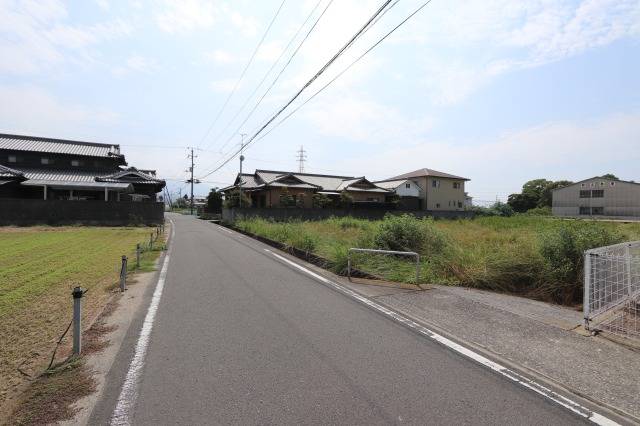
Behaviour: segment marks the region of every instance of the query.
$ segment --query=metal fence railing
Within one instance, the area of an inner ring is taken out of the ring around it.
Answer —
[[[625,243],[589,250],[584,253],[584,310],[585,328],[605,331],[628,338],[640,338],[640,241]]]

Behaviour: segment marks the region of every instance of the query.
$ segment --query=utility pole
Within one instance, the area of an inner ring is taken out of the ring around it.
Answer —
[[[190,153],[191,162],[190,173],[191,171],[190,186],[190,214],[193,215],[194,201],[193,191],[194,179],[194,151],[192,147]]]
[[[239,182],[239,207],[241,210],[242,206],[242,169],[244,158],[243,154],[244,142],[244,137],[248,134],[244,133],[241,133],[241,140],[240,155]]]
[[[297,159],[299,163],[299,173],[304,173],[304,164],[307,158],[306,153],[306,152],[301,144],[300,149],[297,153],[298,154]]]

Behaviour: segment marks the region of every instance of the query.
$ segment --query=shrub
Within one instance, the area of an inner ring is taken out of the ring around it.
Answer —
[[[545,206],[543,207],[538,207],[531,209],[526,212],[526,215],[537,216],[551,216],[552,212],[551,207]]]
[[[414,251],[429,254],[433,254],[442,253],[448,244],[444,234],[435,227],[432,219],[419,219],[407,214],[399,216],[391,215],[386,215],[375,234],[373,240],[375,247],[386,250],[409,251]]]
[[[337,274],[344,275],[346,272],[348,264],[348,247],[341,245],[336,245],[332,247],[331,259],[331,270]]]
[[[494,216],[506,217],[510,217],[514,215],[514,209],[509,205],[501,202],[497,202],[489,207],[473,206],[468,209],[473,212],[475,216],[483,217]]]
[[[544,232],[540,239],[540,253],[545,261],[546,267],[544,280],[541,284],[539,292],[542,297],[548,296],[559,303],[566,303],[579,302],[582,297],[583,263],[583,252],[589,249],[623,242],[625,238],[620,232],[604,225],[595,223],[573,223],[564,224],[556,229]]]
[[[296,233],[294,237],[291,240],[291,246],[304,251],[308,254],[312,252],[316,249],[317,245],[317,239],[307,233]]]
[[[312,197],[312,201],[313,207],[318,208],[323,208],[327,207],[331,204],[331,200],[327,195],[323,194],[315,193]]]

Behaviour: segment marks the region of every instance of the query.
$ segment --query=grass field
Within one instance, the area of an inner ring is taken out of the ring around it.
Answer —
[[[33,227],[29,228],[0,228],[0,342],[0,406],[16,385],[20,386],[26,378],[17,369],[36,375],[45,367],[57,340],[69,323],[72,311],[71,289],[78,285],[89,290],[83,301],[83,320],[86,325],[97,315],[108,299],[111,291],[117,286],[122,254],[129,256],[129,270],[135,267],[135,244],[148,242],[152,228],[57,227]],[[142,255],[141,264],[143,270],[151,270],[159,251],[148,251]]]
[[[581,303],[581,287],[582,250],[589,248],[630,240],[640,239],[640,223],[599,223],[522,215],[513,217],[483,217],[471,220],[419,220],[411,217],[372,221],[349,218],[334,218],[322,221],[277,223],[257,218],[235,222],[237,228],[322,256],[329,260],[335,272],[344,273],[347,248],[353,247],[412,250],[421,253],[421,283],[434,283],[467,286],[519,294],[565,304]],[[406,259],[390,256],[360,255],[354,257],[355,268],[395,281],[415,283],[415,267]]]

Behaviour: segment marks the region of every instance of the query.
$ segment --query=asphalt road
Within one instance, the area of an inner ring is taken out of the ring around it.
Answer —
[[[243,424],[497,424],[523,425],[584,424],[585,420],[542,397],[404,327],[280,261],[256,242],[225,231],[215,225],[188,217],[174,215],[175,235],[165,285],[130,413],[131,424]],[[144,317],[144,311],[131,328],[109,376],[104,395],[94,410],[90,424],[109,424],[130,363]]]

